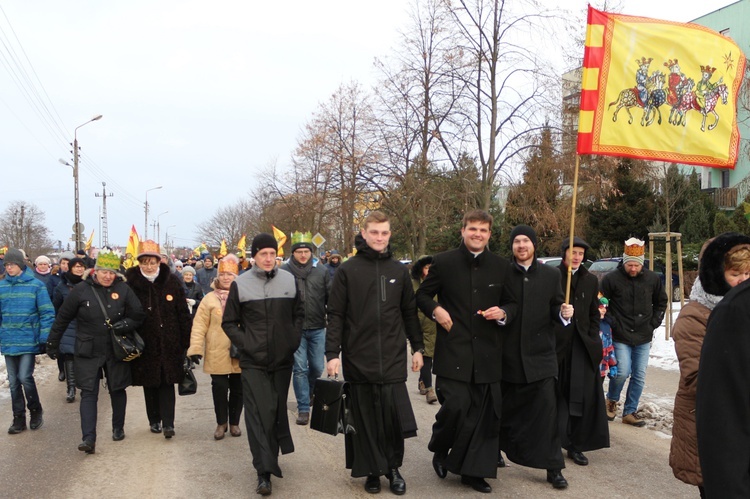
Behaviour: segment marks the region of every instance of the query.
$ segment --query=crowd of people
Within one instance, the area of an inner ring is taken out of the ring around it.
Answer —
[[[17,435],[28,427],[34,431],[43,425],[43,411],[34,379],[35,355],[45,354],[59,362],[59,379],[66,382],[66,401],[74,402],[80,390],[81,452],[96,453],[99,381],[105,379],[112,406],[112,440],[124,440],[127,386],[142,386],[150,431],[175,438],[175,386],[184,378],[186,366],[199,363],[210,377],[216,423],[213,438],[240,437],[242,412],[260,496],[272,494],[271,476],[283,477],[278,455],[294,451],[286,402],[291,383],[297,403],[296,425],[309,425],[316,381],[324,374],[347,379],[351,430],[345,433],[345,465],[353,477],[363,477],[365,491],[378,494],[384,476],[392,494],[405,494],[404,439],[416,436],[417,425],[406,384],[408,369],[419,373],[417,388],[428,404],[439,403],[429,443],[434,471],[441,480],[453,474],[474,491],[486,493],[506,461],[546,471],[546,480],[556,489],[568,488],[563,450],[575,465],[589,465],[585,453],[610,446],[608,422],[618,417],[622,389],[628,384],[620,421],[636,429],[647,424],[638,412],[654,330],[662,324],[668,301],[660,276],[644,267],[644,241],[632,238],[625,242],[622,264],[600,281],[583,266],[590,247],[582,238],[565,239],[561,247],[562,262],[557,269],[537,261],[537,234],[531,226],[517,225],[509,234],[510,261],[488,250],[494,218],[482,209],[464,214],[458,247],[439,254],[422,256],[409,268],[391,257],[389,216],[377,210],[368,215],[354,241],[356,253],[345,260],[334,250],[317,256],[307,234],[293,233],[290,259],[279,263],[277,240],[269,233],[255,235],[247,261],[234,255],[181,262],[162,253],[155,241],[143,241],[127,270],[119,253],[104,249],[93,260],[85,254],[62,253],[57,264],[42,254],[32,263],[21,249],[13,248],[0,255],[0,349],[7,365],[13,417],[8,433]],[[674,326],[674,337],[681,373],[674,409],[674,434],[669,461],[677,479],[698,486],[701,497],[750,497],[750,438],[744,430],[750,412],[749,375],[742,362],[750,351],[742,332],[750,326],[748,285],[741,284],[750,277],[750,237],[731,232],[707,241],[701,253],[699,276]],[[114,354],[114,336],[134,337],[136,330],[144,342],[143,354],[127,362]]]

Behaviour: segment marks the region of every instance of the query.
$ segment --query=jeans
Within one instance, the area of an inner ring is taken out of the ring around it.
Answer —
[[[619,401],[621,392],[626,380],[630,375],[630,380],[626,395],[626,399],[622,414],[626,416],[637,411],[639,400],[645,384],[646,368],[647,368],[651,343],[647,343],[636,346],[631,346],[623,343],[613,342],[617,364],[617,376],[610,380],[607,398],[613,401]]]
[[[303,330],[300,345],[294,355],[293,378],[293,387],[296,398],[299,413],[310,412],[310,397],[313,392],[315,381],[323,373],[325,361],[325,328]]]
[[[23,354],[21,355],[5,356],[6,367],[9,383],[12,402],[12,410],[14,415],[25,415],[27,404],[30,411],[37,411],[42,409],[37,389],[33,375],[35,367],[35,354]]]

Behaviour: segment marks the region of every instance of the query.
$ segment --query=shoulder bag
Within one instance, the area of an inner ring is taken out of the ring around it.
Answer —
[[[93,287],[92,291],[105,317],[105,321],[109,329],[111,336],[114,355],[117,360],[122,361],[129,362],[142,355],[145,345],[144,341],[137,331],[129,332],[130,336],[118,334],[113,329],[112,324],[100,297],[97,292]]]

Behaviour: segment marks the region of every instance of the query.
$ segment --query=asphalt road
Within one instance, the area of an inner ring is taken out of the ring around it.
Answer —
[[[215,441],[212,436],[215,427],[209,377],[196,368],[200,391],[195,395],[177,398],[176,437],[170,440],[149,431],[141,388],[129,388],[125,441],[112,442],[109,399],[104,389],[100,394],[97,451],[93,456],[77,451],[80,435],[78,403],[65,403],[65,384],[57,381],[54,362],[45,358],[37,368],[37,380],[45,412],[43,428],[11,436],[0,430],[0,497],[19,498],[185,498],[230,498],[255,497],[256,476],[245,436]],[[570,484],[569,489],[558,491],[545,482],[545,472],[514,465],[498,470],[498,478],[490,481],[494,495],[516,498],[540,498],[553,496],[583,498],[695,498],[698,490],[674,479],[668,465],[669,437],[660,432],[621,424],[619,418],[610,424],[612,448],[588,453],[590,465],[582,468],[568,460],[564,474]],[[343,436],[333,437],[293,424],[296,406],[291,388],[288,406],[296,451],[280,458],[284,479],[272,477],[273,497],[293,498],[372,497],[363,490],[363,479],[352,479],[344,466]],[[418,437],[407,440],[405,461],[401,470],[407,484],[407,496],[422,498],[454,498],[483,496],[460,483],[460,477],[450,475],[443,481],[434,474],[427,445],[437,405],[428,405],[416,390],[417,376],[411,372],[408,384],[419,428]],[[677,373],[650,368],[644,398],[652,392],[662,399],[677,387]],[[0,417],[10,425],[12,417],[9,397],[0,400]],[[386,479],[381,494],[389,497]]]

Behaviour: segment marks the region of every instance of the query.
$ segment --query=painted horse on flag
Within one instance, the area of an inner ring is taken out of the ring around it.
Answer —
[[[624,107],[629,116],[628,123],[632,125],[633,117],[630,108],[635,107],[644,108],[644,113],[641,121],[641,125],[646,126],[653,122],[653,118],[649,119],[649,115],[654,111],[658,112],[659,118],[658,123],[661,124],[661,115],[659,107],[665,103],[666,99],[666,93],[663,89],[665,74],[659,71],[655,71],[645,82],[645,87],[647,91],[645,101],[640,98],[638,88],[627,88],[621,91],[615,101],[609,103],[608,110],[612,105],[617,105],[612,118],[613,123],[617,121],[617,116],[620,110]]]

